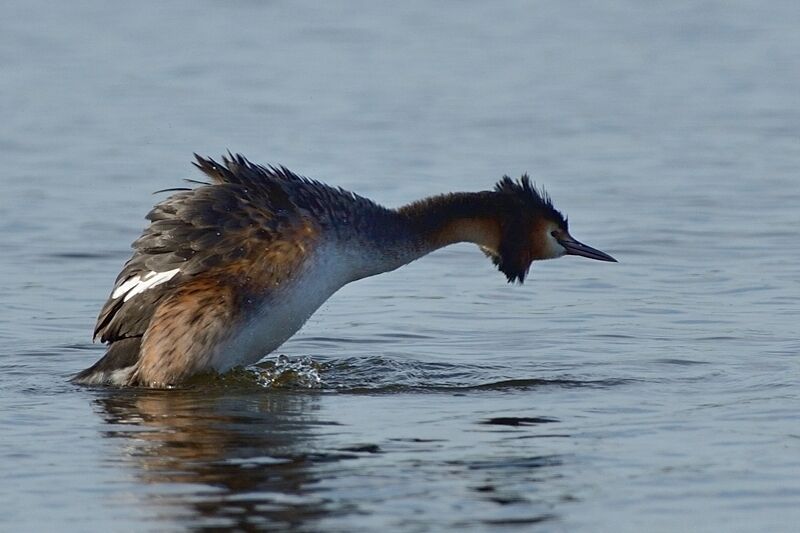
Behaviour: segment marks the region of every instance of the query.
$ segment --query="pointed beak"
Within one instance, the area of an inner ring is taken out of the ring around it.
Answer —
[[[612,262],[618,262],[613,257],[601,251],[586,245],[576,240],[570,236],[565,237],[567,238],[559,239],[559,243],[566,249],[566,255],[574,255],[581,256],[596,260]]]

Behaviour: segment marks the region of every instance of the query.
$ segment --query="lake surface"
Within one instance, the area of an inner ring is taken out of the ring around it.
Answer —
[[[284,2],[58,3],[9,0],[0,9],[0,303],[0,531],[207,531],[219,529],[296,531],[795,531],[800,518],[800,8],[796,1],[609,2],[405,2],[401,4]],[[619,258],[619,265],[569,258],[536,264],[525,286],[510,286],[473,245],[452,246],[397,271],[353,284],[340,291],[287,343],[258,367],[170,392],[85,388],[66,381],[104,353],[90,338],[95,319],[158,191],[200,176],[190,165],[192,151],[217,157],[227,149],[359,192],[391,207],[444,191],[488,189],[504,174],[530,173],[552,196],[577,238]]]

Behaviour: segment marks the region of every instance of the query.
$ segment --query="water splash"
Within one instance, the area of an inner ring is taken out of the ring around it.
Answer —
[[[274,361],[267,361],[253,368],[259,385],[266,388],[288,388],[321,389],[325,384],[321,376],[322,365],[316,362],[309,356],[291,359],[285,355],[278,355]]]
[[[291,358],[280,354],[272,360],[268,360],[248,368],[242,378],[262,388],[331,390],[354,393],[401,392],[415,391],[460,392],[468,390],[520,390],[553,386],[560,387],[605,387],[624,384],[627,380],[617,378],[605,379],[588,379],[558,372],[554,373],[542,368],[532,368],[530,375],[520,375],[512,369],[495,364],[459,364],[425,361],[378,356],[352,357],[330,360],[315,360],[309,356]]]

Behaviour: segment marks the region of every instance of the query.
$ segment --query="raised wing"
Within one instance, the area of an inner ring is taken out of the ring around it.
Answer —
[[[155,206],[147,215],[150,224],[133,244],[134,254],[120,272],[110,296],[99,315],[93,336],[105,342],[143,335],[158,305],[171,290],[203,273],[219,271],[221,278],[232,284],[255,283],[248,275],[269,257],[269,251],[281,248],[287,239],[312,240],[316,232],[310,219],[291,199],[290,189],[309,182],[284,168],[263,167],[251,164],[240,156],[223,159],[223,165],[197,156],[196,165],[212,179],[213,183],[177,192]],[[272,275],[280,275],[279,269],[272,268]]]

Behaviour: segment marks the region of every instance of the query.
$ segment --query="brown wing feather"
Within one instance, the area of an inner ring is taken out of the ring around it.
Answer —
[[[133,244],[134,253],[119,274],[112,292],[134,276],[143,276],[151,272],[164,272],[176,269],[181,271],[167,282],[157,285],[125,301],[124,296],[110,297],[100,312],[93,336],[105,342],[144,335],[158,306],[175,288],[201,274],[248,259],[255,262],[263,258],[265,250],[275,246],[276,242],[303,228],[306,233],[310,223],[291,198],[291,185],[305,185],[306,181],[285,169],[275,169],[255,166],[239,156],[230,160],[224,159],[225,167],[209,159],[198,158],[197,166],[213,179],[214,184],[176,193],[156,205],[147,215],[150,224]]]
[[[136,369],[129,384],[152,387],[162,387],[181,382],[186,378],[207,368],[214,350],[224,339],[241,306],[245,302],[229,283],[220,284],[216,278],[205,275],[187,282],[174,291],[156,308],[151,325],[144,336]]]
[[[140,357],[130,384],[157,387],[178,383],[194,374],[211,368],[211,361],[230,334],[236,331],[237,325],[243,323],[253,310],[261,305],[272,289],[297,273],[308,256],[306,249],[315,244],[318,234],[313,225],[308,222],[295,226],[289,233],[270,240],[267,248],[261,248],[266,242],[246,238],[245,248],[252,245],[243,257],[187,280],[176,287],[158,304],[142,341]]]

